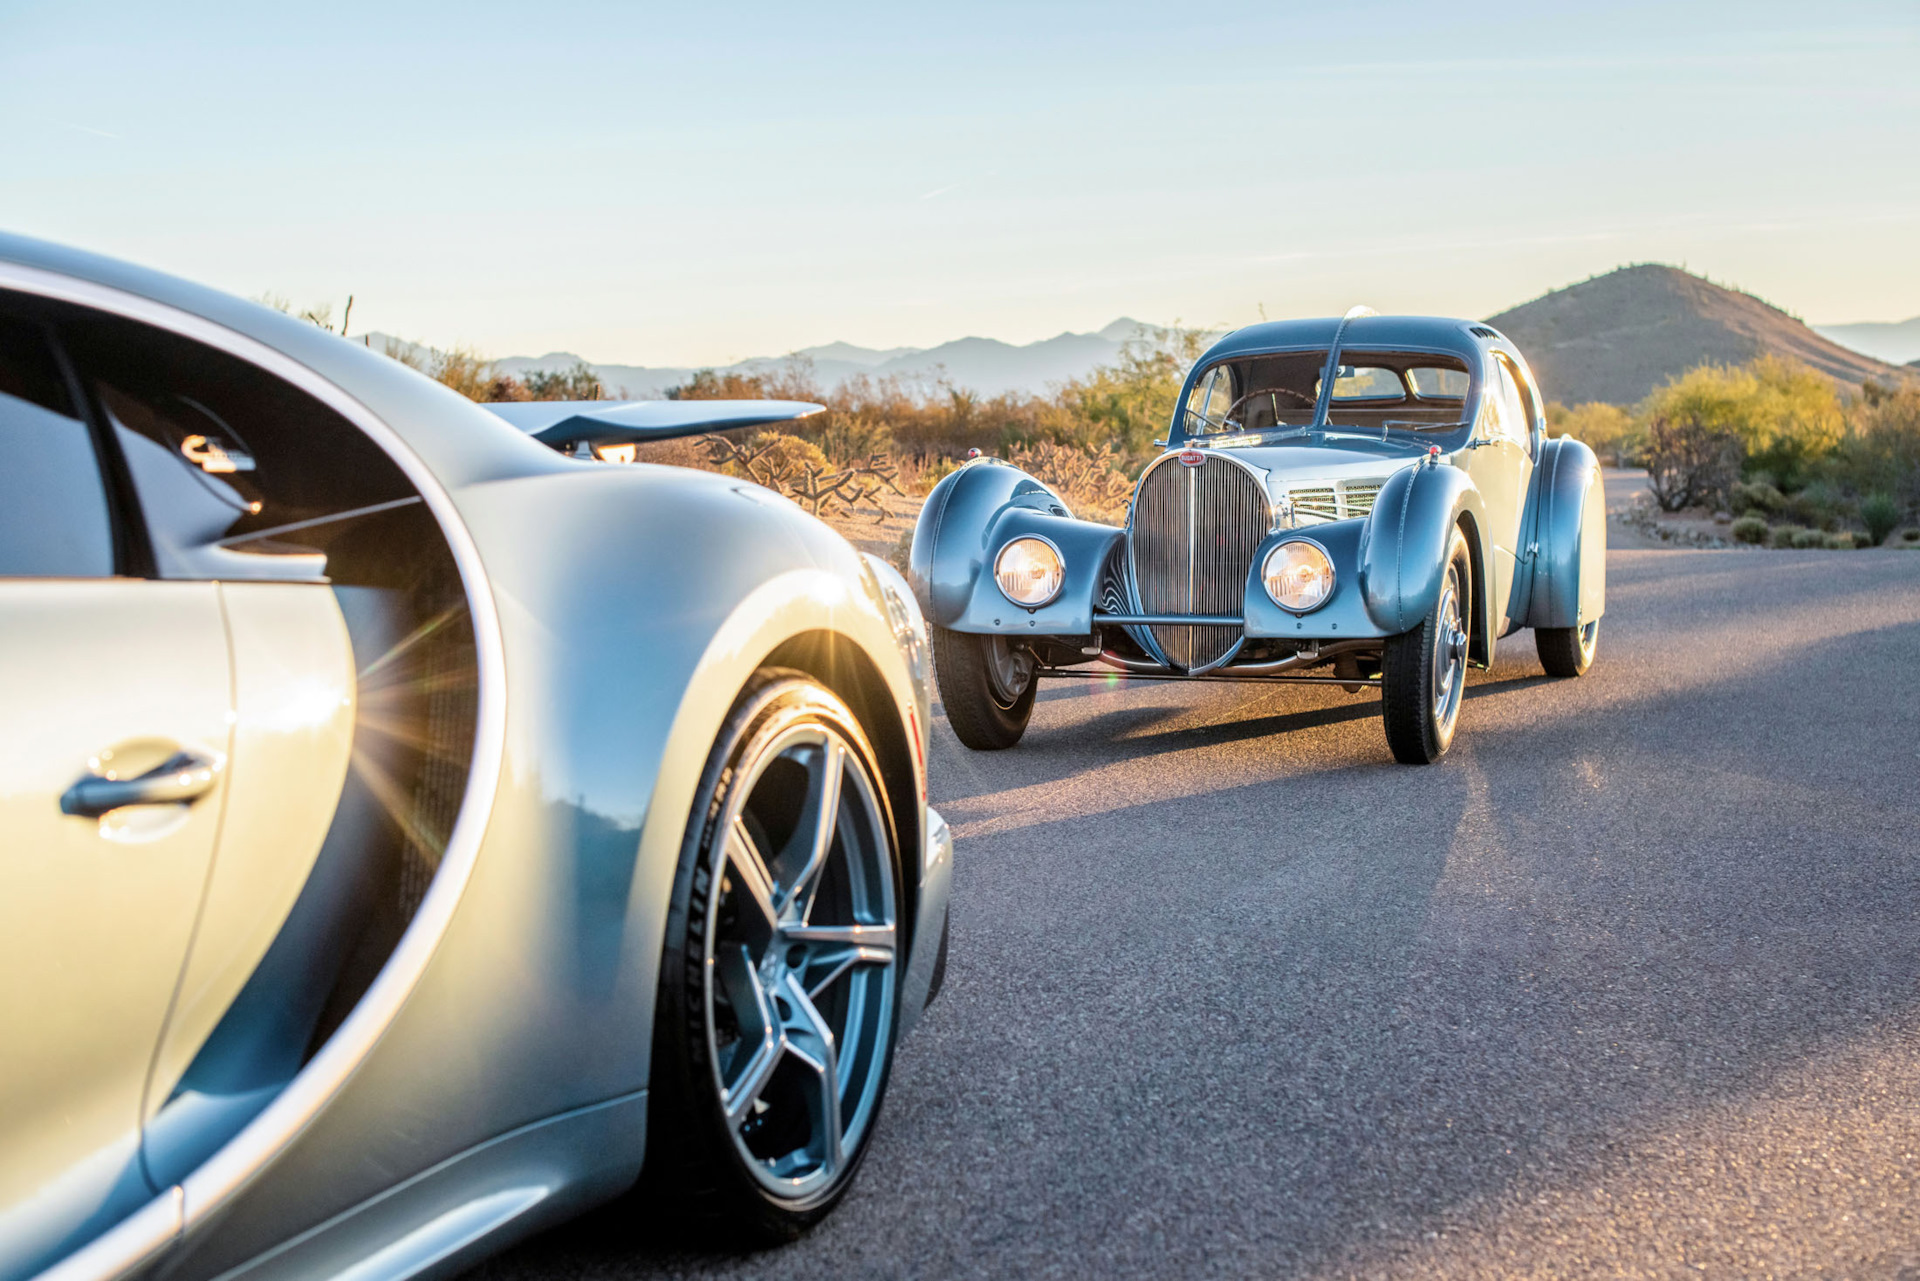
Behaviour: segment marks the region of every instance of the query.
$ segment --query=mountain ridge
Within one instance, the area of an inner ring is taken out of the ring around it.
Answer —
[[[1909,376],[1897,366],[1840,345],[1769,302],[1669,265],[1632,264],[1550,292],[1487,319],[1525,353],[1546,398],[1571,404],[1594,402],[1632,405],[1669,380],[1702,363],[1738,365],[1768,354],[1805,364],[1836,383],[1856,387],[1868,379],[1899,383]]]

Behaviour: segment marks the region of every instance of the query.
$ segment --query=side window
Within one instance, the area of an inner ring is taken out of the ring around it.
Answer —
[[[1525,400],[1509,367],[1504,360],[1495,359],[1499,388],[1498,398],[1501,403],[1501,420],[1506,436],[1531,451],[1531,418],[1525,407]]]
[[[1510,373],[1504,363],[1496,359],[1491,362],[1494,372],[1484,393],[1481,413],[1482,435],[1489,439],[1504,439],[1525,447],[1529,444],[1529,433],[1524,421],[1519,396]]]
[[[1503,380],[1511,383],[1514,390],[1514,402],[1518,411],[1517,429],[1529,452],[1533,449],[1534,441],[1533,426],[1537,417],[1537,408],[1527,380],[1503,360],[1501,366]]]
[[[419,500],[392,460],[354,426],[304,393],[245,361],[167,332],[115,317],[88,314],[61,325],[60,333],[87,388],[95,396],[123,457],[151,540],[157,572],[168,578],[319,580],[327,576],[329,553],[340,539],[352,537],[373,518]]]
[[[32,319],[0,312],[0,577],[103,577],[114,573],[113,537],[107,495],[89,429],[74,404],[44,328]]]

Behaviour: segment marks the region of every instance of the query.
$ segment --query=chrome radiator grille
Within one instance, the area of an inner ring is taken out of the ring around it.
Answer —
[[[1292,504],[1295,525],[1319,523],[1368,515],[1371,511],[1378,493],[1384,482],[1381,478],[1317,485],[1306,485],[1290,488],[1286,494]]]
[[[1256,550],[1272,526],[1270,502],[1257,479],[1240,465],[1210,456],[1192,468],[1169,460],[1152,468],[1139,484],[1130,513],[1128,543],[1139,606],[1144,613],[1238,615],[1243,611],[1245,586]],[[1230,652],[1243,635],[1237,626],[1150,626],[1151,637],[1165,657],[1182,670],[1207,665]]]

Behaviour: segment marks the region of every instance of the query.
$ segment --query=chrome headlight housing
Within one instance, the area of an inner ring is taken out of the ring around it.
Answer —
[[[1010,540],[997,554],[994,565],[994,578],[1001,592],[1014,604],[1027,608],[1036,608],[1050,602],[1058,596],[1064,584],[1064,562],[1060,552],[1049,540],[1035,535],[1026,535]]]
[[[1317,608],[1330,598],[1334,585],[1334,569],[1326,551],[1316,543],[1302,539],[1292,539],[1281,543],[1269,552],[1262,567],[1262,580],[1269,597],[1280,607],[1295,613],[1305,613]]]

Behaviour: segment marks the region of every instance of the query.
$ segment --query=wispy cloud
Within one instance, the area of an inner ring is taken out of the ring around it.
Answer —
[[[962,184],[952,183],[929,191],[916,198],[920,201],[925,201],[937,198],[958,188]]]
[[[121,135],[89,126],[69,121],[55,120],[51,123],[58,124],[66,128],[91,135],[114,140],[122,140]]]

